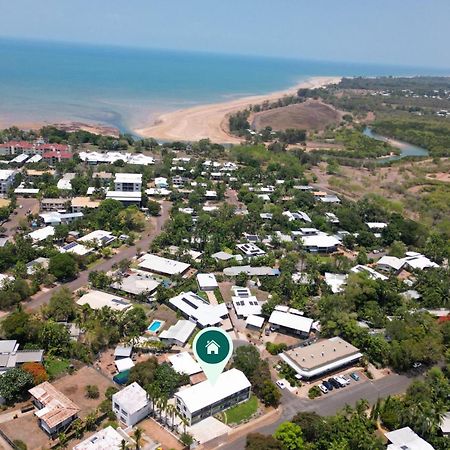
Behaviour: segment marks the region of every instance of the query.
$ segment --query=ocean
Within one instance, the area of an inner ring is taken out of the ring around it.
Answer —
[[[10,40],[0,38],[0,125],[72,121],[106,124],[126,131],[147,124],[160,113],[207,103],[211,103],[249,95],[262,94],[287,88],[312,76],[354,76],[440,74],[439,70],[420,68],[283,59],[160,50],[152,50]]]

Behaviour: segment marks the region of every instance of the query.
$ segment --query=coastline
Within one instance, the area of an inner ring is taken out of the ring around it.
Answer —
[[[319,88],[331,84],[337,83],[343,78],[339,77],[312,77],[291,88],[266,94],[245,97],[228,101],[197,106],[166,113],[159,116],[151,125],[133,130],[135,134],[141,137],[151,137],[163,141],[197,141],[201,139],[208,138],[215,142],[225,144],[239,144],[241,139],[231,135],[228,130],[228,116],[247,107],[251,104],[261,103],[265,101],[274,101],[286,95],[291,95],[301,88]]]

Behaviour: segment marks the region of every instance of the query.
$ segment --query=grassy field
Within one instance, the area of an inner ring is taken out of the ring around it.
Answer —
[[[341,117],[340,113],[332,107],[316,101],[309,101],[304,103],[296,104],[257,113],[253,117],[253,126],[258,130],[263,129],[269,125],[274,130],[279,131],[291,128],[310,130],[322,130],[329,125],[336,124],[340,121]]]
[[[67,372],[70,364],[68,360],[63,359],[59,359],[52,357],[47,357],[44,364],[50,379],[54,379],[55,378],[61,374]]]
[[[245,402],[235,406],[229,409],[222,413],[224,423],[229,424],[237,424],[249,419],[257,412],[258,408],[258,400],[256,396],[252,395],[249,400]]]

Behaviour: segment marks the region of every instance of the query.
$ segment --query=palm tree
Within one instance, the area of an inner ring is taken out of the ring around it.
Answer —
[[[177,413],[177,408],[172,404],[168,404],[166,410],[167,414],[170,416],[170,429],[173,431],[175,424],[174,419],[175,421],[175,416]]]
[[[128,445],[126,441],[124,439],[121,441],[120,450],[126,450],[128,449]]]
[[[147,394],[149,399],[151,403],[151,412],[153,416],[155,412],[155,408],[158,402],[160,397],[160,393],[158,388],[156,385],[152,384],[147,387]]]
[[[143,431],[141,428],[137,427],[134,432],[133,434],[133,438],[136,444],[136,450],[139,450],[140,448],[141,441],[142,439]]]

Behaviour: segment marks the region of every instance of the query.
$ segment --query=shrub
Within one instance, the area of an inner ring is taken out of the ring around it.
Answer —
[[[99,398],[99,388],[95,385],[87,385],[86,388],[86,395],[88,398],[95,399]]]
[[[308,397],[311,399],[314,399],[321,396],[322,394],[318,386],[313,386],[313,387],[309,389],[308,393]]]

